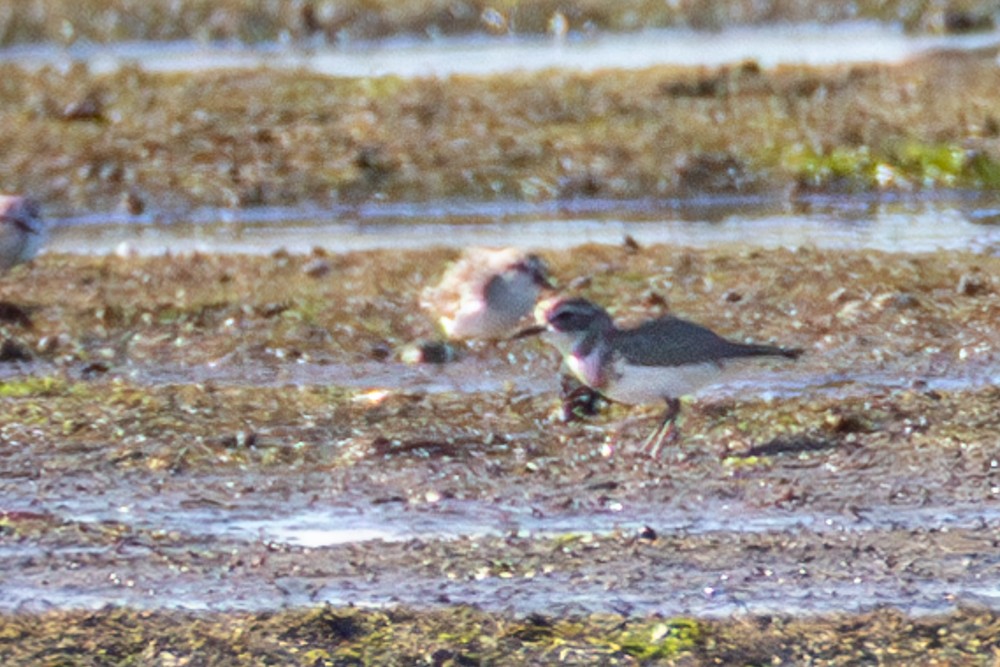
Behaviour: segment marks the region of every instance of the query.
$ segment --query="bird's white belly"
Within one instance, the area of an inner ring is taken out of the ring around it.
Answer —
[[[455,338],[494,337],[501,337],[512,332],[522,318],[530,312],[534,302],[526,298],[525,300],[501,304],[488,304],[482,301],[464,303],[453,318],[441,317],[441,324],[447,336]]]
[[[483,294],[467,294],[463,296],[459,307],[453,317],[442,317],[440,321],[447,336],[453,338],[469,338],[482,337],[487,338],[502,337],[512,332],[521,320],[532,311],[538,296],[538,288],[526,277],[518,275],[511,279],[492,301],[487,301]]]
[[[627,404],[638,404],[651,403],[692,394],[705,387],[720,381],[725,376],[725,369],[716,363],[705,363],[670,367],[642,366],[626,366],[622,364],[616,364],[614,375],[601,391],[606,396],[614,401]]]

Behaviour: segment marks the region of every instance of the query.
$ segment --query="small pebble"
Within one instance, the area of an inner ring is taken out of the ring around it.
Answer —
[[[461,349],[448,342],[440,341],[418,341],[403,347],[399,353],[399,358],[403,363],[412,364],[442,364],[455,362],[462,357]]]
[[[304,274],[314,278],[319,278],[328,275],[332,269],[332,265],[328,260],[321,258],[317,258],[308,262],[304,265],[302,270]]]
[[[981,275],[974,273],[967,273],[962,275],[956,288],[958,294],[966,296],[975,296],[987,292],[987,286]]]

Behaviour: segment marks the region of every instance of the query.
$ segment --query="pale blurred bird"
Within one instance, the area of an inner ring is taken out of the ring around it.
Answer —
[[[45,239],[45,226],[38,203],[31,198],[13,195],[0,195],[0,271],[4,272],[16,265],[30,260],[37,254]]]
[[[751,358],[770,357],[798,358],[803,350],[756,344],[746,344],[728,340],[697,324],[672,316],[667,316],[647,321],[633,328],[618,328],[606,310],[588,300],[577,298],[554,298],[539,303],[535,311],[537,325],[519,332],[517,338],[540,333],[561,352],[566,367],[583,383],[612,401],[633,405],[666,401],[667,408],[657,428],[646,440],[642,449],[652,456],[657,456],[665,438],[675,436],[674,423],[680,409],[679,397],[691,394],[740,370]]]
[[[540,257],[514,249],[470,248],[447,270],[437,286],[426,288],[421,296],[421,305],[436,316],[446,336],[453,339],[499,339],[514,332],[520,321],[531,313],[542,290],[553,287],[546,265]]]

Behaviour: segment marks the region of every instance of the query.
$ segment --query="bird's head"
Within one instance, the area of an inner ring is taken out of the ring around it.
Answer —
[[[542,258],[537,255],[532,253],[525,256],[515,263],[511,268],[528,276],[533,284],[540,288],[547,289],[554,289],[556,284],[550,273],[546,264]]]
[[[555,333],[570,334],[581,334],[595,330],[603,330],[613,326],[613,322],[606,310],[590,301],[580,298],[550,299],[539,303],[535,310],[536,323],[545,325],[547,329]]]
[[[585,299],[579,298],[563,298],[557,297],[541,301],[536,307],[534,313],[536,324],[515,334],[515,339],[543,333],[548,340],[565,353],[569,352],[575,343],[592,333],[604,332],[614,328],[613,320],[603,308]]]

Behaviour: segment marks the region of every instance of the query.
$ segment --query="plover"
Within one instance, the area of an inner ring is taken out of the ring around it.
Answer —
[[[546,266],[540,257],[514,249],[470,248],[447,270],[438,285],[425,289],[421,297],[421,306],[435,314],[446,336],[453,339],[500,339],[514,332],[520,321],[532,312],[542,289],[554,287]]]
[[[540,302],[535,310],[537,324],[516,334],[518,338],[539,333],[562,353],[566,367],[583,383],[612,401],[633,405],[665,401],[667,408],[657,428],[644,442],[642,449],[652,456],[657,456],[667,435],[675,435],[674,424],[680,409],[680,397],[691,394],[704,387],[718,382],[753,358],[768,357],[798,358],[803,350],[758,344],[745,344],[725,339],[707,328],[680,318],[668,316],[650,320],[631,328],[619,328],[605,309],[583,298],[555,298]]]

